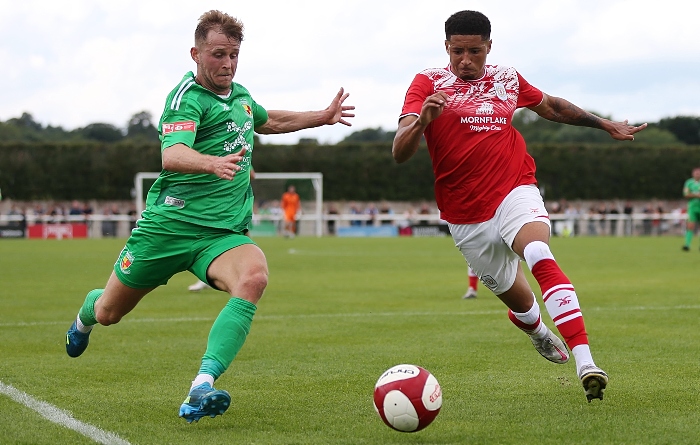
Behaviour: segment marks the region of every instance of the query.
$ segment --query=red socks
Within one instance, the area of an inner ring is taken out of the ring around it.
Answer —
[[[559,267],[549,249],[548,245],[544,242],[536,241],[526,246],[524,254],[527,263],[540,286],[544,303],[549,314],[570,349],[583,344],[588,344],[588,339],[579,303],[573,285]]]

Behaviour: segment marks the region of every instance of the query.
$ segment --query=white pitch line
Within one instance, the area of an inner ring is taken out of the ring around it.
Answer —
[[[403,312],[378,312],[344,313],[292,314],[264,315],[256,315],[254,319],[262,321],[267,320],[325,318],[387,317],[422,316],[460,316],[493,315],[503,314],[506,308],[497,310],[441,312],[429,311]],[[695,310],[700,309],[700,305],[679,305],[675,306],[650,306],[608,307],[595,307],[583,308],[584,313],[591,311],[617,311],[621,310],[636,311],[649,311]],[[216,317],[177,317],[175,318],[135,318],[122,320],[120,324],[137,323],[173,323],[186,322],[213,321]],[[55,325],[69,325],[64,321],[46,321],[42,322],[26,322],[0,323],[0,328],[13,328]]]
[[[4,394],[19,403],[35,411],[48,420],[54,423],[58,424],[75,431],[99,443],[107,445],[130,445],[129,442],[112,433],[82,422],[76,419],[68,412],[60,409],[48,403],[36,399],[10,385],[7,385],[0,381],[0,393]]]
[[[256,315],[254,319],[259,320],[300,319],[315,318],[346,318],[369,317],[375,316],[382,317],[407,316],[443,316],[486,315],[501,314],[505,310],[491,310],[489,311],[453,312],[378,312],[356,313],[341,313],[295,314],[263,315]],[[178,317],[176,318],[143,318],[123,319],[119,324],[138,323],[171,323],[184,322],[213,321],[216,317]],[[55,325],[69,325],[64,321],[46,321],[42,322],[28,322],[0,323],[0,328],[12,328]]]

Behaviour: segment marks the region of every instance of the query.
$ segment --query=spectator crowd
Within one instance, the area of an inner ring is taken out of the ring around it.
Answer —
[[[675,202],[652,200],[647,202],[637,201],[583,201],[571,202],[564,199],[546,202],[552,225],[553,236],[655,236],[681,233],[685,226],[686,210],[684,201]],[[14,202],[7,200],[0,202],[0,225],[18,227],[22,224],[44,223],[49,224],[80,222],[88,224],[91,236],[104,237],[126,236],[135,225],[136,211],[133,202],[104,202],[75,200],[68,202]],[[324,203],[325,234],[335,235],[339,226],[372,226],[393,225],[400,228],[415,225],[443,224],[435,203],[423,202],[373,202],[340,201]],[[273,220],[281,220],[282,214],[279,200],[268,200],[256,205],[255,214],[266,215]],[[313,213],[312,208],[302,209],[301,213]],[[314,204],[302,202],[302,206]]]

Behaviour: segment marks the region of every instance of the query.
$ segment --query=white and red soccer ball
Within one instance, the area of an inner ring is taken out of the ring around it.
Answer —
[[[421,430],[429,425],[437,416],[442,405],[442,391],[437,379],[427,370],[418,366],[407,364],[401,364],[393,367],[384,372],[377,381],[374,391],[374,405],[375,409],[385,424],[396,430],[404,432],[413,432]]]

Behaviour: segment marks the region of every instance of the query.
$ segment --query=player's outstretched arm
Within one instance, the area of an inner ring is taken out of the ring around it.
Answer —
[[[544,94],[543,100],[539,105],[529,108],[542,117],[551,121],[574,125],[601,129],[609,133],[612,138],[618,140],[634,140],[634,134],[642,130],[647,127],[646,123],[639,126],[629,125],[627,120],[620,122],[614,122],[597,116],[584,110],[564,99],[557,97]]]
[[[279,110],[268,110],[268,121],[254,130],[261,134],[276,134],[294,132],[302,129],[311,128],[339,123],[351,127],[351,123],[345,119],[356,116],[349,112],[355,109],[355,106],[343,105],[350,93],[345,93],[343,88],[341,88],[328,107],[325,110],[300,112]]]

